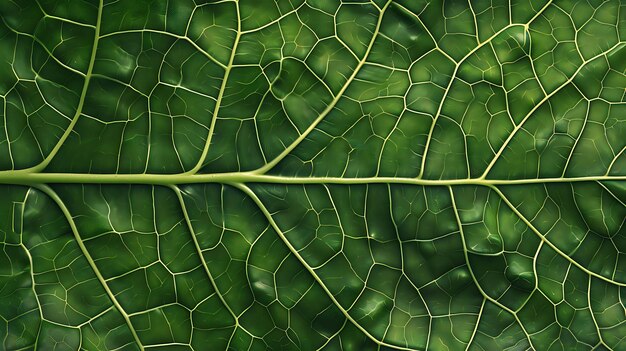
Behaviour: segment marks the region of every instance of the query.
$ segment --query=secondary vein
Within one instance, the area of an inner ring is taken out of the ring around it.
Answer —
[[[87,71],[85,75],[82,89],[78,104],[74,115],[70,123],[49,154],[45,157],[43,161],[28,169],[31,171],[38,172],[44,170],[52,160],[58,152],[72,132],[82,112],[93,71],[99,41],[103,7],[103,0],[100,0],[98,8],[97,20],[94,32],[94,37],[92,49]]]

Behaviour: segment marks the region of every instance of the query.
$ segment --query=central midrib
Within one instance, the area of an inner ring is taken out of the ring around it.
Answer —
[[[612,176],[608,175],[596,176],[554,178],[522,179],[487,179],[479,178],[457,179],[430,179],[402,177],[367,177],[353,178],[331,177],[296,177],[261,174],[253,172],[242,172],[199,174],[105,174],[83,173],[43,173],[17,170],[0,172],[0,184],[28,185],[62,183],[89,184],[140,184],[169,185],[203,183],[231,183],[235,184],[252,183],[297,184],[401,184],[431,186],[469,185],[504,185],[581,182],[590,181],[626,181],[626,175],[620,175]]]

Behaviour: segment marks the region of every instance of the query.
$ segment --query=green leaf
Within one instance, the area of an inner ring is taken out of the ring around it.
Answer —
[[[177,1],[41,0],[0,1],[0,338],[4,350],[626,350],[626,18],[623,1],[512,0],[508,2],[376,0],[367,1],[273,0]]]

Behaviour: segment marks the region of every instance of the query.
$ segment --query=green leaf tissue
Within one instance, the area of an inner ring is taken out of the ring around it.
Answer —
[[[347,350],[519,351],[626,350],[626,0],[0,0],[0,350],[85,351]]]

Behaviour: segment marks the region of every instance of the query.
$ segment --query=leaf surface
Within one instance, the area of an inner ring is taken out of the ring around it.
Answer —
[[[512,0],[504,3],[477,1],[251,1],[170,1],[40,0],[0,2],[0,284],[1,349],[18,350],[617,350],[626,349],[626,8],[621,1]]]

